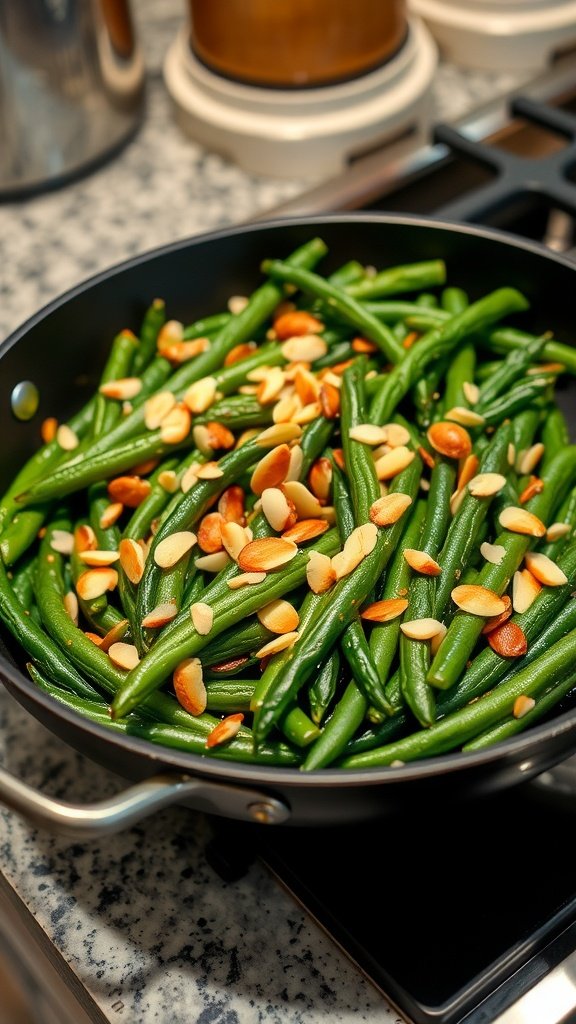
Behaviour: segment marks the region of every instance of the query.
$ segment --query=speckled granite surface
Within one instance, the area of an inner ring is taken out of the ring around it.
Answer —
[[[334,1024],[368,1021],[394,1024],[399,1017],[257,863],[240,882],[225,885],[208,866],[203,852],[208,829],[204,817],[172,808],[109,840],[79,845],[38,832],[12,813],[0,812],[0,870],[107,1019],[146,1024],[157,1021],[235,1024],[318,1022],[329,1019]],[[0,207],[0,335],[6,334],[53,296],[104,267],[165,242],[247,218],[296,194],[302,184],[252,178],[183,137],[172,121],[159,70],[163,54],[181,18],[181,4],[141,2],[136,4],[150,76],[146,119],[139,133],[117,158],[92,175],[55,192]],[[86,802],[121,788],[121,780],[71,751],[24,712],[4,690],[0,690],[0,762],[17,776],[55,796]],[[507,76],[467,75],[443,65],[434,91],[438,117],[450,118],[514,84]]]

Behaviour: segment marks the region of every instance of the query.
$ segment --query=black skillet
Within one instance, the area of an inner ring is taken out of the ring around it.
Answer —
[[[442,257],[447,263],[449,283],[463,287],[473,299],[505,284],[517,287],[530,299],[531,309],[513,322],[535,333],[550,330],[560,340],[571,344],[575,323],[576,267],[564,258],[530,242],[497,231],[406,216],[356,213],[275,221],[206,234],[149,252],[100,274],[49,304],[9,337],[0,350],[0,490],[37,445],[39,424],[45,416],[70,412],[94,389],[111,338],[123,327],[137,325],[152,297],[164,297],[170,317],[188,322],[224,307],[230,294],[248,294],[261,280],[258,267],[265,257],[283,257],[311,236],[320,234],[330,249],[323,268],[328,272],[352,257],[376,267]],[[329,770],[313,773],[239,765],[165,749],[131,737],[111,733],[66,710],[37,690],[21,669],[23,655],[7,637],[0,655],[0,674],[9,691],[30,712],[68,744],[122,776],[148,782],[130,790],[107,808],[66,808],[35,793],[4,771],[0,776],[0,800],[46,825],[83,835],[120,829],[160,805],[179,802],[227,817],[264,822],[318,825],[366,820],[414,802],[475,797],[508,787],[543,773],[576,750],[576,710],[565,710],[528,732],[485,752],[447,755],[397,768],[356,772]],[[13,388],[24,379],[38,384],[41,405],[32,423],[16,422],[9,409]],[[573,387],[568,386],[558,397],[574,428]]]

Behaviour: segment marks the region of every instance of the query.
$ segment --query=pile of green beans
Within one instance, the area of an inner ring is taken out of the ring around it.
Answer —
[[[254,267],[255,291],[186,325],[173,320],[161,297],[154,299],[138,325],[119,325],[95,395],[67,424],[58,424],[58,410],[41,426],[44,443],[10,483],[0,503],[0,621],[22,650],[22,661],[35,684],[59,703],[105,728],[205,757],[313,770],[391,766],[452,751],[472,752],[501,742],[565,706],[576,683],[576,452],[554,392],[558,376],[576,373],[575,351],[547,335],[532,336],[527,298],[507,284],[472,301],[441,259],[372,268],[353,259],[326,275],[321,268],[329,253],[322,239],[313,237],[296,251]]]

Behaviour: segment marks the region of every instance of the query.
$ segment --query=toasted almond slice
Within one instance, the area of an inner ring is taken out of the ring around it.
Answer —
[[[483,558],[492,564],[500,565],[507,551],[503,545],[492,544],[488,542],[483,542],[480,547],[480,552]]]
[[[281,490],[294,505],[299,519],[321,518],[323,514],[323,508],[318,500],[304,484],[299,481],[290,481],[286,480],[282,485]]]
[[[305,543],[323,534],[329,527],[328,521],[324,519],[314,518],[310,518],[301,520],[282,533],[282,538],[292,541],[297,544]]]
[[[274,328],[275,336],[278,340],[283,341],[292,338],[321,333],[324,329],[324,324],[316,317],[305,310],[292,309],[282,313],[274,321]]]
[[[79,604],[77,596],[73,591],[68,591],[64,597],[63,602],[65,610],[69,617],[75,625],[78,625],[79,617]]]
[[[107,489],[110,499],[114,502],[119,502],[130,508],[135,508],[139,506],[146,497],[150,494],[151,488],[150,482],[135,475],[131,476],[127,475],[115,478],[108,483]]]
[[[500,596],[493,591],[482,586],[470,584],[463,584],[454,588],[451,593],[452,600],[459,608],[468,613],[488,618],[500,614],[506,610],[506,604]]]
[[[391,621],[404,613],[408,606],[409,602],[403,598],[391,598],[374,602],[365,608],[361,613],[361,618],[378,623],[383,623]]]
[[[56,435],[56,441],[60,448],[66,451],[72,451],[78,446],[79,442],[78,436],[76,434],[68,425],[62,424],[57,428]]]
[[[120,557],[118,551],[112,551],[95,549],[89,550],[79,553],[79,560],[89,566],[108,566],[114,564]]]
[[[293,372],[295,392],[295,396],[299,403],[295,412],[296,412],[304,406],[319,400],[319,397],[321,384],[318,378],[307,368],[310,364],[296,364],[296,368]],[[286,374],[287,378],[292,372]]]
[[[239,525],[244,526],[246,521],[245,510],[245,496],[243,488],[240,485],[234,484],[225,489],[218,500],[218,510],[227,522],[235,522]]]
[[[128,619],[122,619],[117,622],[100,640],[99,646],[103,652],[107,652],[112,645],[112,644],[122,640],[128,631],[129,627],[129,623]]]
[[[324,592],[330,588],[336,581],[336,574],[328,556],[313,550],[309,554],[309,558],[306,569],[306,574],[308,585],[313,592],[319,594]]]
[[[308,484],[311,491],[318,501],[322,503],[328,501],[330,494],[332,482],[332,466],[330,460],[323,455],[313,462],[308,475]],[[299,478],[290,476],[289,479],[297,479]]]
[[[199,466],[196,471],[197,479],[208,480],[218,479],[224,475],[223,471],[216,461],[209,461]]]
[[[368,523],[354,529],[345,542],[343,550],[334,556],[331,561],[337,580],[352,572],[373,549],[376,543],[378,535],[378,529],[374,523]]]
[[[241,573],[227,581],[228,588],[235,590],[246,586],[255,585],[262,582],[266,579],[266,572],[249,572],[247,573]]]
[[[507,459],[508,463],[512,468],[515,464],[516,458],[516,449],[514,443],[509,443],[507,450]]]
[[[58,427],[58,420],[54,417],[48,417],[42,421],[40,430],[41,438],[44,444],[48,444],[55,439]]]
[[[482,634],[487,635],[494,629],[509,619],[512,614],[513,610],[512,602],[510,598],[507,594],[503,594],[502,599],[506,605],[506,610],[499,615],[487,619],[482,629]]]
[[[244,547],[249,543],[252,537],[252,533],[249,529],[234,522],[224,522],[221,528],[221,535],[223,546],[232,559],[236,561]]]
[[[134,539],[126,538],[120,541],[119,547],[120,565],[128,578],[132,584],[137,585],[140,581],[144,573],[145,559],[144,553],[142,548]]]
[[[469,408],[462,406],[455,406],[445,414],[446,420],[455,422],[464,426],[475,427],[484,425],[486,419],[482,415]]]
[[[190,611],[192,622],[197,633],[203,636],[209,634],[213,626],[214,616],[213,610],[210,605],[203,602],[195,602],[190,606]]]
[[[448,631],[447,626],[442,622],[441,629],[430,639],[430,653],[433,658],[439,649]]]
[[[388,437],[387,428],[368,423],[363,423],[349,429],[349,437],[353,440],[372,446],[377,446],[386,443]]]
[[[262,647],[255,653],[255,657],[262,659],[269,657],[293,646],[299,640],[299,634],[295,631],[290,631],[276,636]]]
[[[442,631],[443,624],[435,619],[430,617],[407,621],[400,624],[400,628],[407,637],[418,640],[428,640],[432,638]]]
[[[95,533],[91,526],[87,524],[79,524],[74,531],[74,547],[77,552],[81,552],[87,550],[94,550],[97,546],[97,541]]]
[[[64,555],[70,555],[74,549],[74,536],[72,532],[64,530],[54,529],[52,532],[50,542],[50,547],[55,551]]]
[[[527,639],[521,627],[511,621],[506,621],[489,632],[488,637],[488,642],[491,648],[499,655],[503,657],[519,657],[524,655],[528,649]]]
[[[462,386],[462,389],[467,402],[471,405],[475,405],[478,401],[480,396],[480,389],[474,382],[465,381]]]
[[[287,474],[286,475],[286,481],[299,481],[302,472],[303,460],[304,457],[303,451],[300,445],[294,444],[290,450],[290,461]]]
[[[520,474],[525,475],[531,474],[537,466],[543,455],[545,450],[545,446],[542,442],[538,442],[519,454],[517,462],[517,469]]]
[[[257,389],[256,396],[259,403],[264,406],[275,402],[283,388],[285,383],[285,378],[283,370],[279,367],[268,367],[268,372],[264,380],[262,380]]]
[[[158,605],[142,619],[142,626],[146,628],[162,628],[175,618],[178,612],[177,603],[173,600],[168,602],[164,602]]]
[[[551,524],[546,533],[546,540],[549,542],[554,542],[570,533],[571,528],[570,524],[562,522],[556,522]]]
[[[281,350],[284,357],[288,362],[297,362],[302,361],[313,363],[327,354],[328,347],[325,341],[316,334],[305,334],[288,338],[282,345]]]
[[[290,422],[295,413],[300,409],[301,405],[297,395],[291,394],[278,400],[274,406],[272,416],[274,424],[280,424]]]
[[[522,613],[528,610],[528,609],[541,591],[541,585],[528,569],[523,569],[516,572],[513,577],[512,600],[514,611],[518,613]]]
[[[176,405],[176,397],[170,390],[157,392],[145,401],[144,405],[144,419],[145,425],[148,430],[156,430],[161,424],[164,419]]]
[[[270,450],[257,464],[251,476],[250,485],[253,492],[260,496],[265,489],[275,487],[285,480],[290,466],[290,450],[287,444],[283,443]]]
[[[231,560],[227,552],[223,550],[212,554],[197,557],[194,561],[196,567],[202,571],[217,573],[230,564]]]
[[[415,452],[402,445],[391,450],[376,461],[375,466],[376,473],[379,480],[386,480],[391,479],[405,469],[414,460]]]
[[[447,421],[441,421],[432,425],[427,432],[427,437],[430,444],[435,450],[449,458],[460,459],[470,454],[472,447],[472,443],[469,433],[459,424]]]
[[[519,496],[519,504],[523,506],[532,498],[544,490],[544,481],[533,475],[529,477],[529,482]]]
[[[224,359],[224,366],[230,366],[253,354],[257,346],[254,341],[246,343],[241,343],[233,347]]]
[[[376,500],[371,506],[369,513],[371,521],[380,527],[392,525],[398,521],[412,503],[412,498],[408,495],[401,492],[393,492]]]
[[[248,297],[243,295],[233,295],[228,298],[227,305],[228,309],[233,315],[237,315],[245,309],[249,301]]]
[[[457,490],[463,489],[476,475],[479,465],[479,459],[474,453],[470,453],[463,461],[459,470],[457,485]]]
[[[178,476],[174,470],[163,470],[158,476],[158,482],[163,489],[168,493],[173,494],[179,489],[179,483]]]
[[[465,497],[467,493],[466,488],[464,487],[453,493],[450,499],[450,509],[452,516],[455,516],[459,510]]]
[[[198,545],[203,552],[210,554],[221,551],[223,546],[222,530],[226,522],[220,512],[212,512],[205,515],[200,522],[197,535]]]
[[[482,473],[473,477],[468,484],[468,491],[475,497],[491,497],[500,492],[506,483],[506,479],[502,474],[496,473]]]
[[[341,402],[339,389],[335,387],[326,380],[324,380],[320,389],[320,393],[319,397],[322,414],[326,419],[334,419],[339,416]]]
[[[257,612],[257,616],[262,625],[273,633],[280,634],[286,634],[294,631],[298,628],[299,622],[299,615],[295,608],[288,601],[281,599],[277,599],[266,605]]]
[[[195,462],[186,468],[180,480],[180,490],[185,494],[197,484],[198,480],[197,472],[201,467],[201,463]]]
[[[355,337],[352,341],[352,347],[353,351],[362,354],[369,354],[378,351],[378,346],[373,342],[363,337]]]
[[[516,698],[513,707],[513,716],[517,719],[523,718],[526,715],[535,707],[536,703],[535,699],[526,695],[521,695]]]
[[[266,572],[276,569],[290,561],[297,553],[298,549],[295,543],[276,537],[271,537],[251,541],[243,548],[238,557],[238,563],[241,569],[246,572]]]
[[[193,383],[185,392],[183,400],[191,413],[197,415],[207,410],[213,403],[216,397],[217,387],[217,380],[213,377],[209,376],[201,379]]]
[[[176,564],[196,543],[197,539],[195,534],[191,531],[178,531],[168,536],[158,543],[154,552],[154,562],[161,568],[170,568]]]
[[[503,528],[513,532],[536,537],[543,537],[546,533],[546,528],[543,522],[536,516],[523,508],[514,506],[508,506],[502,510],[499,516],[499,523]]]
[[[117,400],[129,400],[137,396],[142,389],[142,380],[138,377],[121,378],[101,384],[98,390],[100,394],[107,398]]]
[[[235,737],[240,730],[244,717],[243,713],[237,713],[227,716],[218,723],[207,737],[205,746],[209,749],[227,742]]]
[[[411,439],[409,431],[403,426],[399,424],[391,422],[392,423],[385,424],[383,428],[385,430],[386,434],[385,442],[392,448],[400,447],[409,445]]]
[[[274,531],[281,532],[286,529],[296,521],[296,512],[294,504],[287,497],[281,489],[277,487],[264,488],[261,495],[262,511],[268,522]]]
[[[167,345],[162,350],[162,356],[176,366],[189,361],[209,349],[211,344],[209,338],[205,337],[198,337],[193,339],[182,341],[177,341]]]
[[[312,422],[317,419],[323,414],[321,402],[315,401],[304,406],[295,413],[292,418],[292,422],[297,425],[305,425]]]
[[[197,658],[187,658],[178,665],[173,674],[173,681],[174,691],[179,702],[184,709],[194,716],[202,714],[206,710],[207,698],[206,689],[204,684],[201,661]]]
[[[568,579],[565,574],[554,561],[542,553],[529,551],[525,554],[525,565],[532,574],[541,584],[549,586],[560,586],[568,583]]]
[[[124,508],[123,504],[120,502],[112,502],[102,511],[99,521],[99,525],[101,529],[105,530],[114,525],[122,515]]]
[[[130,671],[138,665],[140,660],[137,648],[132,644],[121,642],[112,643],[107,652],[110,660],[115,666],[126,671]]]
[[[257,433],[257,435],[251,434],[256,444],[263,447],[272,448],[300,438],[302,434],[301,426],[293,422],[288,423],[276,423],[269,427]]]
[[[162,442],[166,444],[178,444],[187,438],[190,432],[192,421],[189,409],[182,403],[178,403],[164,418],[160,425],[160,434]]]
[[[252,383],[261,383],[267,379],[273,367],[269,365],[261,365],[246,373],[246,379]]]
[[[404,557],[409,566],[415,571],[428,576],[438,576],[442,571],[439,563],[426,552],[417,549],[405,548],[403,552]]]
[[[114,590],[117,585],[118,579],[118,574],[115,569],[108,567],[88,569],[80,575],[76,583],[76,591],[81,600],[86,601],[94,600],[109,591]]]
[[[182,340],[184,328],[182,322],[173,319],[165,322],[160,329],[157,340],[157,347],[159,352],[163,352],[164,347],[178,341]]]

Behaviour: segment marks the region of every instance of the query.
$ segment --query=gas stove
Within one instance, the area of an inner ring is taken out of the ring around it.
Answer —
[[[554,1024],[576,1020],[576,880],[570,840],[576,817],[576,757],[522,787],[469,805],[435,806],[417,815],[390,817],[355,828],[241,831],[234,825],[217,826],[210,852],[214,868],[228,878],[241,873],[252,857],[259,857],[410,1024]],[[400,159],[387,149],[353,163],[349,169],[257,219],[360,209],[405,212],[484,224],[535,239],[552,248],[576,254],[576,58],[563,59],[521,91],[487,107],[455,125],[437,124],[430,144]]]

